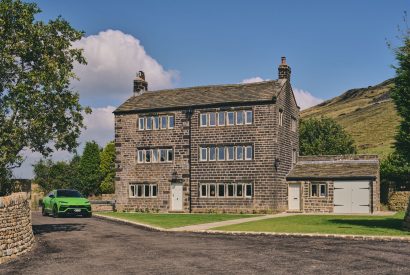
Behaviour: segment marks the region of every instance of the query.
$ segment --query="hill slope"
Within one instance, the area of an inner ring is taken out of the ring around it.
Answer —
[[[346,92],[339,96],[312,107],[301,112],[302,119],[305,118],[326,116],[334,119],[346,129],[352,136],[360,153],[378,154],[382,158],[386,156],[391,152],[395,133],[400,120],[397,114],[393,103],[390,97],[390,90],[394,85],[393,80],[389,79],[375,86],[370,86],[367,88],[353,89]]]

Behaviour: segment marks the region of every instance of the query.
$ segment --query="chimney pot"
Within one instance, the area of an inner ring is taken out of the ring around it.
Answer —
[[[145,74],[143,71],[139,71],[136,75],[136,77],[134,80],[134,96],[137,96],[142,94],[146,91],[148,90],[148,83],[145,79]]]
[[[286,57],[281,57],[281,63],[278,68],[278,79],[286,79],[290,81],[291,71],[290,65],[289,67],[286,62]]]

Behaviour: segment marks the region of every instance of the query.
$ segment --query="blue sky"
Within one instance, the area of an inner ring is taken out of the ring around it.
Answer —
[[[276,78],[276,69],[281,55],[286,55],[293,70],[293,86],[308,91],[317,97],[325,99],[333,97],[348,89],[376,84],[394,75],[390,65],[394,63],[394,56],[386,46],[385,39],[393,40],[397,32],[397,25],[402,23],[402,13],[410,7],[410,1],[219,1],[57,1],[53,1],[36,1],[44,12],[39,18],[45,20],[61,15],[88,35],[96,34],[107,29],[119,30],[140,40],[148,54],[159,62],[166,69],[178,70],[180,76],[175,86],[193,86],[206,84],[237,83],[244,79],[257,76],[267,79]]]
[[[305,108],[338,95],[349,89],[374,85],[394,76],[394,71],[390,66],[395,63],[393,54],[386,44],[386,39],[397,44],[397,26],[403,23],[403,12],[410,9],[410,1],[365,0],[357,1],[232,1],[224,0],[190,1],[176,0],[124,1],[105,0],[91,1],[37,0],[36,2],[43,11],[36,19],[47,21],[60,15],[70,22],[72,26],[85,32],[85,37],[73,46],[83,48],[88,62],[87,66],[76,66],[75,71],[81,80],[72,84],[79,92],[82,103],[93,108],[93,114],[85,118],[87,128],[80,137],[79,153],[87,140],[95,140],[102,146],[113,139],[114,131],[112,111],[127,98],[132,95],[132,81],[137,70],[144,70],[151,90],[158,89],[272,79],[277,79],[277,68],[281,56],[286,56],[292,71],[292,83],[299,106]],[[22,168],[15,170],[15,176],[21,178],[32,177],[32,165],[41,157],[38,153],[25,152],[26,160]],[[53,160],[68,160],[73,156],[65,152],[55,152]]]

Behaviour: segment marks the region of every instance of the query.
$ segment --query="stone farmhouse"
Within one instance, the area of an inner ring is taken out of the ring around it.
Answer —
[[[206,86],[150,91],[143,72],[139,72],[134,82],[134,95],[115,110],[116,180],[116,209],[128,211],[190,212],[229,212],[264,213],[281,211],[314,212],[367,213],[379,210],[379,162],[376,156],[357,155],[353,156],[334,156],[298,157],[298,131],[299,111],[291,86],[291,70],[283,56],[278,69],[278,80],[254,83]]]

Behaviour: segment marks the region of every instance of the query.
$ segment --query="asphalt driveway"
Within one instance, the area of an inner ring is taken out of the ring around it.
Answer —
[[[349,273],[372,274],[410,274],[410,243],[370,241],[340,240],[313,238],[279,237],[269,236],[234,236],[163,232],[152,232],[126,225],[90,218],[59,218],[43,217],[38,213],[33,213],[33,226],[36,238],[36,245],[33,250],[16,260],[0,265],[0,274],[279,274],[283,273],[302,274],[310,273],[345,274]]]

